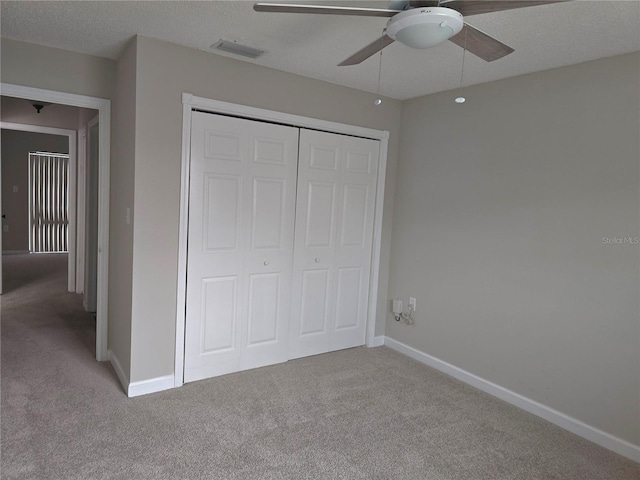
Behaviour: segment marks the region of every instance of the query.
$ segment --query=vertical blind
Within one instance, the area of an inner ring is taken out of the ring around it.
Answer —
[[[68,252],[68,173],[69,159],[68,155],[39,152],[29,153],[29,248],[31,253],[58,252]]]

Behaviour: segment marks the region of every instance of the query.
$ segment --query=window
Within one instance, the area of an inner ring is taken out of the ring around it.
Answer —
[[[29,156],[29,249],[31,253],[67,252],[68,246],[68,207],[69,157],[65,154],[38,152],[31,152]]]

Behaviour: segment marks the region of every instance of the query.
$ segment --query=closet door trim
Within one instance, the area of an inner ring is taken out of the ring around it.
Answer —
[[[375,338],[375,327],[378,308],[378,290],[381,244],[383,205],[389,132],[333,122],[214,100],[183,93],[182,98],[183,123],[182,142],[181,179],[178,262],[176,323],[176,335],[174,387],[181,387],[184,382],[184,353],[186,300],[187,244],[189,197],[191,123],[191,114],[194,109],[221,115],[226,115],[323,131],[372,139],[380,141],[380,147],[376,193],[371,270],[369,286],[369,299],[366,335],[366,343],[368,347],[377,346]]]

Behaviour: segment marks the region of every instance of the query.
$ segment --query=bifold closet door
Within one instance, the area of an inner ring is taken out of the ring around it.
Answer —
[[[184,378],[187,382],[287,360],[288,327],[289,323],[298,140],[298,128],[203,113],[193,112],[192,117],[189,210]]]
[[[300,138],[293,275],[292,308],[290,331],[289,358],[296,358],[365,344],[369,283],[371,269],[372,242],[379,149],[379,141],[309,130],[301,130]]]

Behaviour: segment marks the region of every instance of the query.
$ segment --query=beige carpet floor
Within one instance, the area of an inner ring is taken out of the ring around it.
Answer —
[[[65,292],[65,256],[61,255],[4,256],[5,293],[2,297],[1,352],[1,479],[396,479],[639,480],[639,465],[386,348],[357,348],[189,384],[179,389],[128,399],[124,394],[110,365],[94,361],[94,318],[83,311],[79,296]]]

